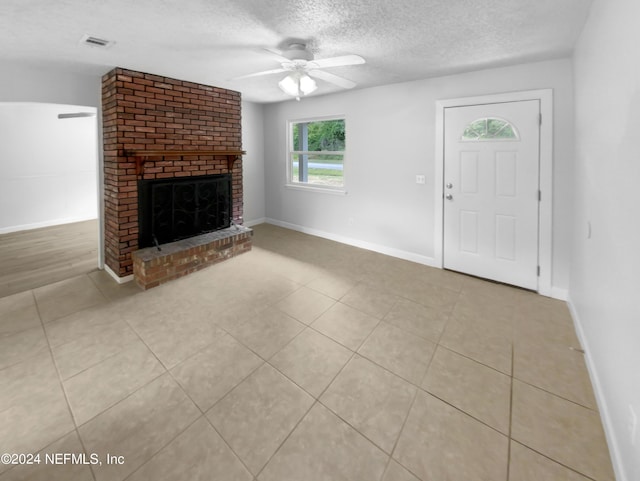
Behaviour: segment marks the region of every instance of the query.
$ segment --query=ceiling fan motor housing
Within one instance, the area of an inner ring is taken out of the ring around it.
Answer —
[[[312,53],[306,49],[306,45],[298,43],[294,43],[289,45],[289,49],[283,52],[282,51],[282,56],[292,61],[300,60],[307,61],[311,61],[314,57]]]

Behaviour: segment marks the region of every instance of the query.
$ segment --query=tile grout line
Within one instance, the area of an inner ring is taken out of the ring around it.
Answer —
[[[238,460],[250,475],[255,478],[253,473],[242,458],[233,448],[218,429],[208,417],[205,413],[202,416],[209,426],[213,429],[223,442]]]
[[[420,386],[417,386],[419,390],[428,395],[435,398],[464,415],[470,418],[501,435],[508,438],[508,435],[493,426],[492,426],[485,421],[480,419],[473,415],[467,412],[463,409],[453,404],[449,401],[431,392]]]
[[[61,378],[63,382],[68,381],[76,377],[94,367],[95,367],[104,362],[111,359],[120,354],[128,348],[126,348],[109,355],[98,361],[80,370],[72,375],[68,377],[63,379]],[[55,346],[57,348],[65,345],[71,343],[80,338],[75,339]],[[137,337],[137,333],[132,330]],[[57,321],[50,321],[52,322],[58,322]],[[131,328],[127,324],[127,327]],[[82,336],[87,338],[88,336]]]
[[[141,343],[145,346],[163,368],[164,372],[154,377],[131,392],[113,404],[107,407],[84,422],[81,426],[84,426],[98,417],[131,397],[166,374],[168,374],[173,379],[170,373],[157,357],[154,353],[139,335],[137,331],[131,326],[129,324],[126,319],[122,318],[122,319],[138,338]],[[161,450],[189,427],[192,423],[191,423],[165,445],[152,455],[150,459],[152,458]],[[121,350],[119,352],[105,359],[110,359],[122,352]],[[78,430],[78,436],[83,444],[84,447],[84,444]],[[177,383],[178,387],[182,390],[181,384]],[[128,478],[133,472],[126,477]],[[74,375],[69,379],[76,376]],[[76,428],[79,429],[80,425]],[[75,417],[74,419],[74,425],[75,423]]]
[[[94,286],[107,301],[108,303],[113,304],[114,300],[109,297],[100,287],[94,279],[88,273],[86,274],[90,281]]]
[[[308,392],[292,380],[289,380],[292,382],[306,393],[308,393],[314,400],[310,407],[298,421],[293,428],[287,435],[267,461],[255,477],[257,478],[264,470],[281,449],[300,424],[307,416],[311,410],[316,404],[320,404],[327,409],[329,409],[319,401],[321,397],[344,369],[349,364],[356,354],[357,353],[339,343],[337,343],[348,350],[352,353],[349,359],[333,377],[317,397]],[[267,363],[288,379],[290,379],[277,368],[266,361],[265,362]],[[334,342],[336,341],[323,334],[318,332],[309,325],[308,327]],[[359,431],[355,431],[362,435]]]
[[[365,344],[367,339],[372,335],[376,328],[381,322],[385,322],[383,319],[375,318],[378,319],[378,323],[361,343],[358,347],[356,351],[351,351],[354,353],[351,357],[339,372],[333,378],[323,391],[317,398],[318,402],[324,406],[337,416],[356,431],[367,439],[384,452],[387,453],[383,449],[378,446],[375,442],[371,440],[365,435],[358,430],[355,426],[351,425],[348,421],[344,419],[337,413],[336,413],[329,407],[324,405],[320,399],[320,398],[335,380],[340,373],[346,366],[356,355],[368,360],[374,364],[392,375],[397,377],[407,382],[416,388],[416,393],[412,402],[411,406],[413,406],[418,390],[426,393],[438,399],[453,408],[465,415],[470,417],[478,422],[495,431],[499,434],[505,436],[505,434],[494,427],[488,424],[484,421],[468,413],[462,409],[458,407],[430,392],[423,388],[420,384],[416,384],[403,378],[385,367],[380,365],[374,361],[370,360],[365,356],[359,353],[358,350]],[[436,349],[435,348],[431,356],[423,377],[425,377],[435,354]],[[320,332],[315,330],[310,324],[308,327],[331,340],[334,342],[338,342],[333,339]],[[394,450],[399,438],[399,436],[394,445]],[[498,371],[492,368],[495,371],[499,373],[505,375],[500,371]],[[474,359],[468,358],[470,360],[477,363]],[[401,299],[397,299],[394,304],[394,305]],[[415,336],[421,339],[425,339],[418,336]],[[288,378],[285,373],[281,373]],[[394,308],[393,307],[388,310],[390,311]],[[450,350],[443,346],[442,347],[448,350]],[[298,385],[295,381],[291,380],[293,382]],[[371,317],[369,314],[363,313]],[[436,347],[439,345],[435,343]],[[408,417],[409,410],[407,414]],[[337,343],[341,345],[343,344]],[[347,347],[343,345],[343,347]],[[303,390],[302,386],[300,386]],[[404,428],[404,422],[403,425]]]
[[[260,357],[261,363],[257,367],[252,370],[235,385],[231,388],[222,396],[211,405],[207,410],[202,413],[205,415],[226,398],[259,369],[266,364],[269,364]]]
[[[595,411],[599,417],[599,412],[576,402],[525,381],[516,377],[515,372],[515,324],[514,327],[514,342],[512,345],[512,364],[511,387],[511,411],[509,437],[509,462],[508,466],[510,470],[512,444],[516,443],[534,452],[548,460],[592,481],[596,481],[595,479],[582,473],[571,467],[547,455],[542,453],[518,440],[512,437],[513,421],[513,394],[516,381],[544,392],[550,395],[591,411]],[[509,471],[507,476],[510,476]]]
[[[517,444],[537,454],[553,463],[563,467],[591,481],[598,481],[597,479],[585,474],[578,471],[576,469],[548,456],[548,455],[544,454],[516,439],[512,439],[512,442]]]
[[[515,352],[514,347],[512,342],[511,351],[511,365],[510,388],[509,413],[508,447],[507,454],[507,463],[506,480],[509,481],[511,475],[510,471],[511,461],[511,451],[512,447],[511,445],[513,440],[512,436],[513,422],[513,411],[514,371],[514,364]]]
[[[144,340],[135,328],[129,323],[127,319],[123,319],[136,335],[139,339],[152,354],[163,368],[166,372],[154,378],[151,383],[166,373],[175,382],[178,387],[194,405],[201,414],[193,422],[189,424],[155,452],[143,463],[126,477],[124,481],[132,476],[144,466],[149,463],[164,449],[168,446],[200,419],[203,418],[213,429],[250,474],[253,475],[240,457],[227,442],[225,438],[218,431],[208,418],[206,414],[210,410],[247,378],[260,367],[266,363],[265,361],[254,369],[205,412],[193,399],[178,380],[174,376],[170,369],[168,369],[151,348]],[[208,344],[172,367],[172,369],[180,365],[211,346],[213,342]],[[225,336],[227,335],[235,339],[231,334],[213,321],[210,321],[223,331]],[[147,383],[135,392],[149,384]],[[134,393],[132,393],[122,400],[124,400]]]
[[[124,317],[120,316],[122,319],[138,338],[140,342],[144,345],[162,367],[164,372],[153,378],[148,382],[139,387],[115,403],[86,421],[84,425],[121,403],[166,374],[175,382],[177,386],[194,405],[199,410],[201,414],[169,440],[155,451],[146,461],[141,464],[125,477],[123,481],[130,478],[136,472],[152,460],[164,449],[193,425],[202,417],[207,418],[200,408],[183,388],[181,384],[175,379],[170,371],[162,362],[151,348],[147,344],[137,331]]]
[[[513,377],[513,379],[521,383],[546,393],[557,398],[597,414],[600,416],[599,410],[596,407],[595,409],[584,405],[580,403],[548,390],[536,385],[521,379],[517,377]]]
[[[71,420],[74,426],[74,430],[69,432],[75,432],[77,438],[83,450],[85,455],[88,453],[84,442],[80,434],[78,425],[71,406],[60,372],[53,353],[48,333],[44,326],[44,322],[40,313],[40,308],[35,297],[35,294],[32,289],[33,296],[36,301],[36,307],[42,326],[43,331],[47,342],[48,352],[57,375],[59,386],[64,397]],[[94,481],[98,480],[92,464],[89,468]],[[67,432],[61,439],[69,434]]]
[[[98,365],[117,356],[129,348],[125,348],[118,351],[85,368],[62,381],[63,383],[72,379]],[[156,359],[165,371],[168,371],[164,364],[160,361],[152,350],[144,341],[136,330],[119,314],[117,314],[120,318],[134,334],[138,339],[149,351]],[[118,404],[123,400],[129,397],[140,389],[154,381],[163,374],[160,374],[147,383],[145,383],[139,388],[128,394],[123,398],[99,413],[89,419],[81,424],[83,425],[112,407]],[[70,316],[95,307],[93,306],[86,309],[81,310],[69,315]],[[60,344],[60,346],[67,344],[74,341],[70,341],[66,343]],[[56,322],[59,320],[57,319],[49,322]]]
[[[387,372],[405,381],[402,377],[398,376],[394,373],[372,361],[357,352],[363,346],[383,320],[382,318],[377,318],[378,322],[358,346],[349,359],[336,374],[318,396],[316,402],[320,404],[327,409],[355,431],[366,439],[381,451],[387,456],[387,462],[381,474],[380,481],[384,477],[392,458],[392,454],[399,439],[404,427],[404,422],[400,429],[390,453],[387,453],[384,449],[354,426],[347,420],[327,406],[322,403],[320,399],[338,377],[357,355],[383,369]],[[406,415],[404,421],[405,423],[417,396],[418,388],[412,383],[408,383],[416,388],[414,393],[413,398]],[[392,306],[387,313],[397,304],[398,300],[395,300]],[[325,335],[325,337],[330,338]]]
[[[498,373],[512,378],[518,381],[545,392],[556,397],[599,414],[598,410],[571,399],[527,381],[515,376],[514,371],[514,363],[515,353],[512,345],[512,367],[510,375],[505,373],[505,372],[458,351],[458,350],[442,344],[437,344],[441,347],[460,356],[490,369]]]
[[[265,469],[276,456],[291,436],[302,422],[308,415],[315,405],[319,403],[318,399],[314,399],[310,406],[307,410],[295,424],[293,428],[289,432],[273,453],[268,459],[263,466],[255,476],[256,480],[262,473]]]
[[[425,390],[421,386],[423,380],[428,370],[433,354],[431,355],[423,374],[422,374],[420,382],[415,382],[408,379],[384,366],[380,364],[376,361],[370,358],[365,354],[355,351],[356,354],[370,362],[376,366],[395,376],[413,386],[419,389]],[[433,352],[435,353],[437,347],[434,347]],[[363,344],[359,349],[362,348]]]
[[[487,368],[496,373],[508,377],[512,377],[512,373],[508,374],[498,369],[462,353],[461,353],[456,350],[452,348],[442,344],[438,344],[438,348],[439,347],[459,356],[465,358],[465,359],[481,366]]]
[[[321,392],[321,394],[317,397],[312,393],[302,386],[296,381],[292,379],[284,372],[278,367],[270,362],[274,357],[282,351],[282,350],[276,353],[267,361],[264,362],[272,367],[291,382],[301,389],[315,400],[319,400],[320,395],[322,395],[328,386],[334,381],[337,376],[342,370],[344,366],[331,379],[325,388]],[[323,336],[332,342],[336,343],[341,347],[351,352],[350,358],[346,361],[345,366],[347,365],[356,353],[345,347],[341,345],[332,339],[327,337],[315,330],[311,329],[316,333]]]
[[[360,354],[356,350],[355,352],[322,333],[308,326],[312,330],[329,340],[336,343],[351,352],[351,356],[337,373],[336,373],[317,397],[317,398],[294,380],[289,378],[286,373],[282,372],[278,368],[267,361],[267,363],[294,384],[314,398],[314,404],[318,403],[331,412],[360,435],[366,439],[391,459],[391,455],[389,454],[373,440],[363,433],[331,408],[323,403],[320,398],[330,387],[336,379],[352,360],[357,356],[362,358],[382,369],[388,373],[412,385],[415,389],[414,397],[411,404],[412,405],[419,388],[420,387],[407,380]],[[362,346],[375,329],[375,327],[365,339],[360,346]],[[386,467],[382,474],[385,475]],[[387,466],[390,461],[388,459]],[[397,442],[397,438],[396,440],[394,447]],[[277,354],[276,352],[272,358]],[[410,410],[407,413],[407,417]],[[400,434],[399,432],[398,439]]]
[[[307,393],[315,400],[307,411],[300,419],[267,461],[256,477],[257,478],[276,455],[289,438],[297,428],[299,424],[303,421],[314,406],[318,403],[335,415],[349,426],[379,449],[386,455],[386,452],[374,443],[367,437],[345,420],[344,420],[336,413],[321,402],[320,399],[346,367],[353,359],[357,355],[357,351],[353,351],[339,343],[343,347],[347,349],[352,353],[350,357],[347,361],[333,377],[316,398],[312,393]],[[271,366],[275,369],[288,379],[290,379],[287,376],[274,366]],[[334,342],[338,342],[325,335],[314,330],[315,331]],[[292,380],[289,381],[293,382],[296,386],[299,386],[304,392],[308,392]]]
[[[137,472],[156,458],[160,452],[173,442],[180,436],[185,432],[199,420],[205,416],[202,415],[197,417],[182,430],[178,433],[157,451],[152,454],[148,459],[141,464],[130,473],[123,478],[122,481],[125,481],[133,476]]]
[[[422,382],[418,387],[418,388],[429,395],[434,397],[465,415],[473,419],[503,436],[510,437],[510,431],[507,435],[496,428],[490,425],[485,421],[478,418],[459,407],[424,388],[422,384],[428,375],[428,371],[435,356],[438,347],[442,348],[448,351],[458,355],[466,359],[482,366],[488,368],[497,373],[507,377],[512,377],[505,373],[463,354],[457,352],[438,342],[431,359],[427,371],[424,376]],[[448,324],[452,317],[450,316],[446,323]],[[446,324],[442,332],[446,331]],[[512,358],[513,356],[513,349],[512,351]],[[459,297],[456,303],[459,301]]]
[[[391,463],[392,460],[396,462],[405,469],[418,479],[420,479],[420,477],[406,466],[404,465],[398,460],[393,457],[403,433],[412,410],[414,406],[417,399],[419,393],[422,389],[418,386],[414,394],[412,401],[406,414],[398,435],[391,451],[385,472],[388,467]],[[434,348],[428,364],[423,377],[422,383],[427,374],[432,362],[435,355],[436,349]],[[437,349],[437,343],[436,346]]]

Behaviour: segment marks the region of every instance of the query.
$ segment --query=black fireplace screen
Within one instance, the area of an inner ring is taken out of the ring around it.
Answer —
[[[229,227],[231,218],[232,203],[231,198],[231,174],[215,175],[181,178],[146,180],[139,181],[139,248],[162,244]]]

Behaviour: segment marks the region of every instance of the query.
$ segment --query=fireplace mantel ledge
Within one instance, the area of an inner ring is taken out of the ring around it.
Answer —
[[[231,170],[236,160],[247,154],[246,151],[240,150],[151,150],[137,149],[135,150],[124,150],[124,157],[135,157],[136,167],[136,174],[139,175],[142,173],[144,165],[147,161],[149,157],[162,157],[162,158],[174,156],[182,158],[188,156],[214,156],[216,155],[227,156],[228,165],[228,169]]]

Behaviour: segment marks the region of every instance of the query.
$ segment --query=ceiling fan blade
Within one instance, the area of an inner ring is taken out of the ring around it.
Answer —
[[[279,73],[285,72],[288,71],[282,68],[277,68],[279,69],[274,69],[245,75],[241,76],[235,77],[231,80],[237,80],[261,76],[274,74]]]
[[[311,76],[328,82],[343,88],[347,89],[351,89],[357,85],[355,82],[322,70],[309,70],[308,73]]]
[[[363,64],[365,63],[365,59],[357,55],[344,55],[346,56],[341,56],[329,58],[314,60],[311,62],[312,67],[319,68],[324,68],[346,66]]]
[[[263,50],[271,54],[272,57],[276,60],[280,62],[289,62],[291,61],[287,57],[283,56],[282,52],[278,51],[278,50],[267,48],[263,48]]]

